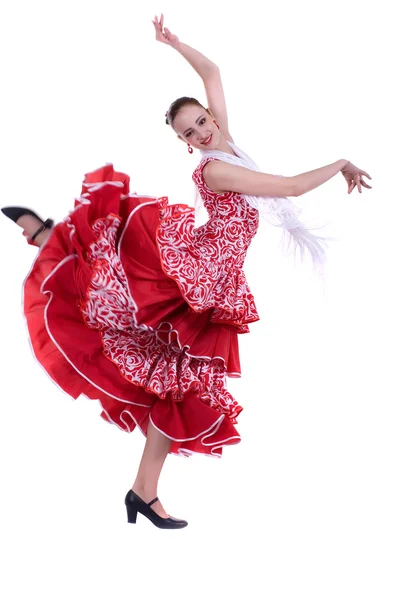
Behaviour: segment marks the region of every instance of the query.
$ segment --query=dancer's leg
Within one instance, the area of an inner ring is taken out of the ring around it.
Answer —
[[[150,422],[148,428],[146,442],[139,468],[132,490],[141,498],[146,502],[149,502],[157,496],[157,489],[159,477],[164,463],[171,446],[172,441],[157,430]],[[151,508],[159,515],[165,518],[169,516],[164,509],[160,502],[155,502]]]
[[[157,492],[158,482],[162,468],[171,446],[172,441],[157,430],[150,422],[148,427],[147,438],[138,471],[132,490],[145,502],[149,502],[157,496]],[[42,224],[39,220],[31,215],[24,215],[17,220],[17,224],[24,229],[24,235],[31,237]],[[50,230],[46,229],[34,239],[34,245],[40,247],[47,239],[50,234]],[[169,516],[159,501],[152,505],[152,509],[160,516],[165,518]]]
[[[30,237],[39,229],[42,224],[40,220],[35,217],[31,215],[23,215],[17,220],[17,224],[24,229],[24,234],[26,237]],[[50,234],[50,229],[45,229],[34,239],[33,245],[40,247],[47,239]]]
[[[131,489],[145,502],[149,502],[157,496],[157,490],[159,477],[166,458],[173,442],[157,430],[150,422],[148,428],[145,446],[135,481]],[[35,233],[42,224],[40,220],[31,215],[24,215],[17,220],[17,224],[24,229],[24,235],[29,238]],[[45,229],[36,237],[33,243],[39,247],[45,242],[50,234],[50,229]],[[152,509],[160,516],[165,518],[169,516],[159,501],[152,505]]]

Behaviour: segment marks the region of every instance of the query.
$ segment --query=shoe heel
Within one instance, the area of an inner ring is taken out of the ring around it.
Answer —
[[[132,523],[135,524],[137,519],[137,509],[131,508],[132,507],[127,507],[127,508],[128,523]]]

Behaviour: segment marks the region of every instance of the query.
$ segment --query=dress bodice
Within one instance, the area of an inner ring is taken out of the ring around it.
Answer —
[[[207,223],[196,230],[196,235],[202,246],[205,239],[219,250],[220,257],[234,257],[238,268],[242,267],[249,246],[258,229],[259,219],[258,211],[249,205],[244,197],[236,192],[230,192],[216,193],[208,187],[203,177],[203,169],[208,162],[218,159],[208,157],[203,159],[195,170],[192,177],[202,199],[209,216]]]

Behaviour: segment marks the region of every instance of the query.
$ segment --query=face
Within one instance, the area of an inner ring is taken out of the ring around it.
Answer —
[[[219,130],[214,122],[214,118],[204,109],[196,105],[186,105],[180,110],[173,123],[173,127],[181,140],[189,144],[194,148],[201,150],[208,150],[215,149],[218,145],[220,141],[220,135]]]

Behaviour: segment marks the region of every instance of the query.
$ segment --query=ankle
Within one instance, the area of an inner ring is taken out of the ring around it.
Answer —
[[[37,236],[33,242],[33,244],[39,247],[47,240],[50,235],[51,231],[50,230],[46,228],[39,234]]]
[[[39,247],[47,240],[49,236],[51,231],[49,227],[45,227],[39,234],[37,234],[34,240],[30,238],[45,224],[37,218],[31,215],[23,215],[16,222],[19,226],[23,228],[23,235],[27,240],[28,244],[33,245]],[[52,221],[47,220],[48,224],[50,225]]]
[[[152,499],[157,496],[157,485],[139,482],[135,482],[131,488],[138,496],[144,500],[148,498]]]

